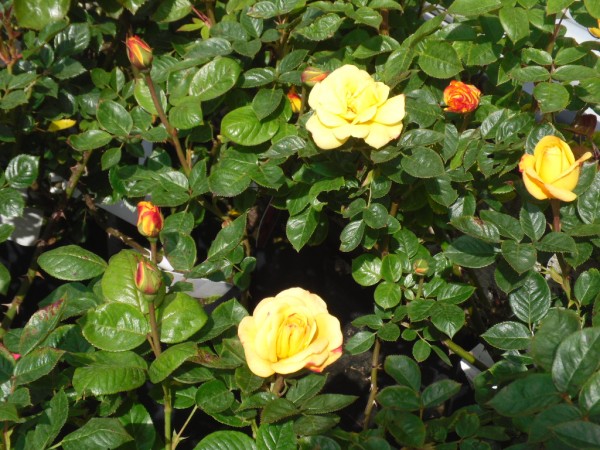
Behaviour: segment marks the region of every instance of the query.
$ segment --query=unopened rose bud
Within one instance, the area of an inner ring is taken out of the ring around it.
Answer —
[[[449,85],[445,89],[443,95],[444,101],[447,106],[446,111],[457,113],[467,113],[473,111],[478,107],[481,94],[481,92],[477,87],[458,81],[452,80]]]
[[[322,81],[328,76],[330,72],[319,69],[315,67],[309,66],[302,72],[301,77],[301,81],[307,85],[312,87],[318,82]]]
[[[139,37],[134,35],[127,38],[126,43],[128,57],[132,65],[141,71],[150,70],[153,58],[152,48],[143,40]]]
[[[419,276],[424,276],[428,273],[429,267],[428,262],[424,259],[417,259],[414,263],[413,265],[414,273]]]
[[[156,265],[147,260],[143,260],[138,263],[135,278],[136,287],[143,293],[149,295],[154,295],[158,293],[163,284],[161,272]]]
[[[301,98],[297,93],[294,87],[292,87],[287,94],[287,96],[290,102],[293,113],[299,113],[301,109],[301,106],[302,102]]]
[[[156,238],[162,229],[163,227],[164,219],[159,207],[155,206],[151,202],[143,201],[138,203],[137,207],[138,211],[138,219],[137,223],[138,231],[144,236],[150,238]]]

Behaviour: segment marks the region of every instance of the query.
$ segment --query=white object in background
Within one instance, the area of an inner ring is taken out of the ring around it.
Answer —
[[[203,279],[187,279],[181,274],[175,271],[165,256],[157,266],[173,276],[173,283],[180,281],[184,281],[192,284],[193,288],[192,292],[188,292],[188,294],[195,298],[208,298],[217,296],[221,296],[227,293],[232,287],[231,285],[225,282],[217,282],[202,278]]]
[[[41,231],[43,220],[43,215],[41,210],[29,207],[25,207],[22,216],[9,218],[0,215],[0,223],[6,223],[14,226],[14,231],[8,239],[20,245],[30,247],[35,246],[39,238]]]
[[[479,344],[473,348],[471,352],[476,359],[480,361],[488,367],[491,367],[494,363],[491,357],[485,348],[482,344]],[[480,370],[465,360],[461,358],[460,364],[461,368],[472,386],[473,381],[476,376],[482,372]]]

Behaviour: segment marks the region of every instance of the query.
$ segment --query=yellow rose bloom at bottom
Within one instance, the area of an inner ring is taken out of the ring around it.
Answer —
[[[244,317],[238,327],[238,335],[243,346],[248,366],[253,373],[261,377],[267,377],[275,373],[282,374],[290,374],[305,368],[319,372],[335,361],[341,356],[343,339],[339,320],[328,313],[327,305],[319,296],[301,288],[291,288],[281,292],[275,296],[264,299],[256,307],[252,316]]]

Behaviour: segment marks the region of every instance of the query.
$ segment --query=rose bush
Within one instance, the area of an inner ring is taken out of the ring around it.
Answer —
[[[580,168],[584,161],[592,157],[591,152],[586,152],[576,160],[569,145],[557,136],[545,136],[536,144],[533,154],[524,154],[520,161],[519,169],[522,173],[524,184],[529,193],[538,200],[551,199],[556,199],[569,202],[574,200],[578,197],[573,191],[579,179]]]
[[[254,310],[253,315],[245,317],[239,324],[238,334],[245,351],[246,360],[251,371],[261,377],[267,377],[273,374],[291,374],[303,368],[318,372],[334,362],[341,356],[343,339],[339,320],[328,313],[326,303],[317,295],[301,288],[290,288],[279,293],[275,296],[261,300]]]
[[[405,115],[405,97],[401,94],[389,98],[390,88],[383,83],[374,81],[368,73],[352,65],[344,65],[334,71],[312,88],[307,102],[315,113],[307,120],[306,127],[311,133],[316,145],[323,149],[332,149],[342,146],[350,137],[361,138],[372,147],[378,149],[399,136],[403,128],[402,121]]]

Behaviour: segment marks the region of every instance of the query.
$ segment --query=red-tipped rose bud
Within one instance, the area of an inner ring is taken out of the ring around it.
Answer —
[[[299,113],[301,109],[301,106],[302,102],[301,97],[297,94],[296,89],[293,87],[288,91],[287,96],[290,102],[293,113]]]
[[[147,260],[143,260],[138,263],[135,278],[136,287],[143,293],[149,295],[154,295],[158,293],[163,284],[161,272],[156,265]]]
[[[473,85],[466,84],[460,81],[452,80],[444,91],[443,95],[444,101],[447,106],[446,111],[457,113],[467,113],[473,111],[478,107],[481,94],[481,91]]]
[[[429,267],[428,262],[424,259],[417,259],[414,263],[413,265],[414,273],[419,276],[424,276],[428,273]]]
[[[134,35],[127,38],[126,43],[128,57],[132,65],[141,71],[150,70],[153,58],[152,48],[143,40],[139,37]]]
[[[302,72],[301,77],[301,81],[309,86],[314,86],[318,82],[322,81],[328,76],[330,72],[321,70],[321,69],[315,67],[309,66]]]
[[[160,208],[147,201],[142,201],[137,204],[138,214],[138,219],[137,223],[138,231],[144,236],[150,238],[156,238],[162,229],[164,220],[163,216],[160,211]]]

